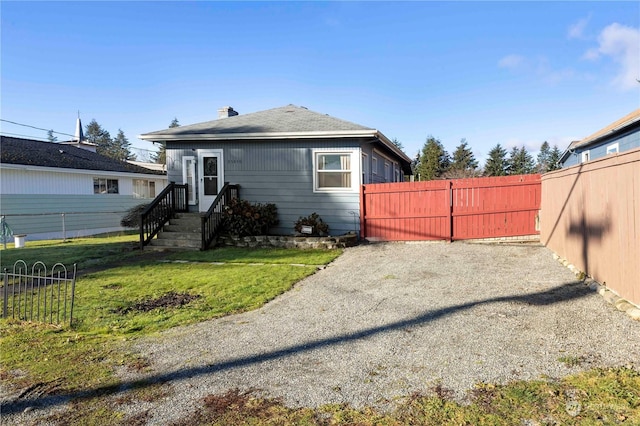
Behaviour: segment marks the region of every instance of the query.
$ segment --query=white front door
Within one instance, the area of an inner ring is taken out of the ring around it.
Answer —
[[[224,184],[223,163],[223,159],[222,150],[198,150],[198,163],[199,193],[199,211],[206,212],[213,202]]]

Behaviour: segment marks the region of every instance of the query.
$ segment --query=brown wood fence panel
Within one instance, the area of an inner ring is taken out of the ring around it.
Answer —
[[[521,175],[504,177],[430,181],[363,185],[361,189],[361,233],[363,238],[385,241],[435,240],[471,239],[530,235],[537,234],[535,223],[540,205],[540,175]]]
[[[622,153],[611,155],[569,168],[545,174],[542,178],[543,195],[541,213],[541,242],[584,272],[634,304],[640,305],[640,148]]]

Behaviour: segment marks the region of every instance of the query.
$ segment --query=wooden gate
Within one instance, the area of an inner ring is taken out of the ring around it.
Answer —
[[[363,238],[381,241],[443,240],[455,240],[518,236],[539,234],[536,225],[537,214],[540,208],[541,190],[540,174],[495,177],[363,185],[361,189],[361,234]]]

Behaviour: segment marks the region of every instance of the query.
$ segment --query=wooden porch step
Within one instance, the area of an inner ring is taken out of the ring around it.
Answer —
[[[200,249],[201,245],[201,217],[199,213],[181,213],[175,218],[171,219],[167,225],[165,225],[155,238],[150,241],[150,246],[159,249]]]

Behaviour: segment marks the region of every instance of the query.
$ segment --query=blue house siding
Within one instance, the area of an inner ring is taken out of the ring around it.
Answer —
[[[292,235],[294,222],[301,216],[307,216],[314,212],[318,213],[324,221],[328,223],[330,235],[339,235],[352,231],[358,231],[359,223],[359,191],[335,193],[313,192],[313,152],[320,150],[326,151],[350,149],[355,151],[359,160],[362,141],[350,139],[299,140],[267,141],[203,142],[189,141],[167,142],[168,181],[182,182],[182,156],[197,156],[198,149],[222,149],[224,164],[223,163],[224,181],[240,185],[241,198],[254,203],[275,203],[278,209],[279,225],[271,230],[272,234]],[[361,173],[359,161],[351,167],[359,186]]]
[[[592,160],[603,157],[607,155],[607,148],[613,144],[618,143],[618,152],[623,152],[640,147],[640,129],[636,129],[620,136],[611,138],[590,146],[577,147],[573,153],[571,153],[563,163],[563,167],[568,167],[582,163],[582,153],[589,150],[589,159]]]
[[[620,153],[640,147],[640,110],[637,110],[606,128],[601,130],[595,134],[578,142],[572,143],[562,156],[561,163],[562,167],[568,167],[577,165],[584,162],[584,153],[588,151],[588,161],[597,159],[608,155],[607,148],[617,144],[617,152]]]

